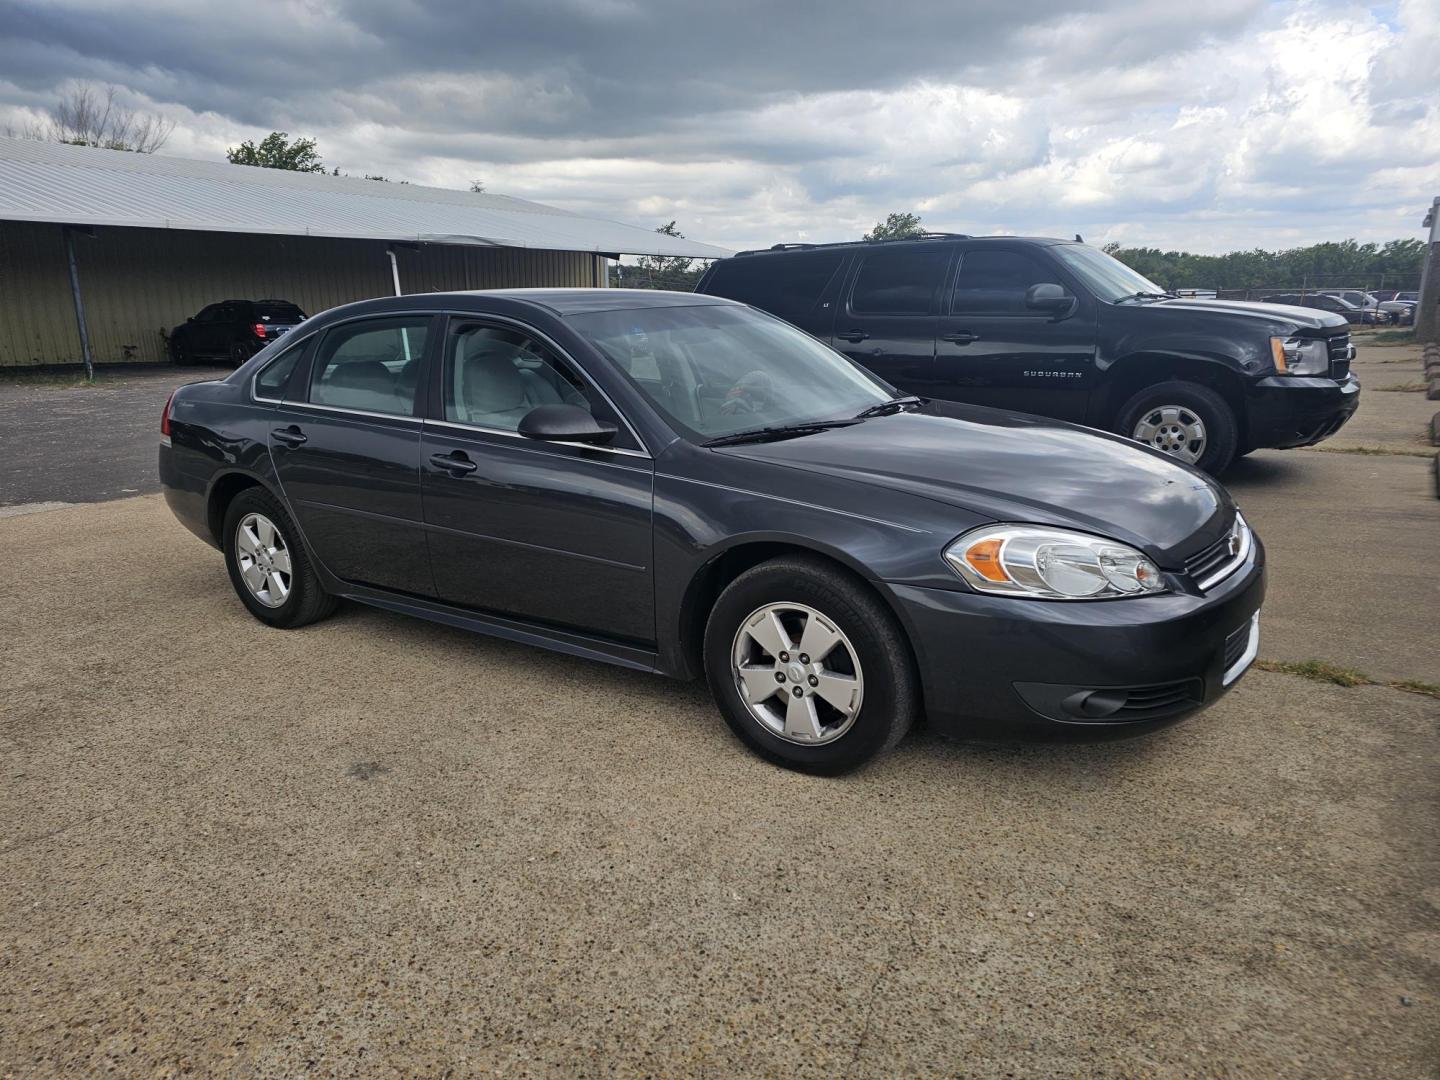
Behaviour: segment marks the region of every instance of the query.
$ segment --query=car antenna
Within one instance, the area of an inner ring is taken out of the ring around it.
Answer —
[[[1075,233],[1075,242],[1084,244],[1083,237],[1079,233]]]

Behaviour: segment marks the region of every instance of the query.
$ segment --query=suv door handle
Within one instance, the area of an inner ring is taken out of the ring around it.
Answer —
[[[289,447],[296,447],[306,442],[308,438],[297,425],[290,425],[290,427],[273,429],[271,433],[273,439]]]
[[[972,332],[966,331],[958,331],[947,334],[941,336],[941,340],[961,345],[968,344],[978,340],[978,335]]]
[[[456,450],[448,454],[433,454],[430,459],[432,464],[443,470],[449,472],[454,478],[460,478],[476,471],[478,467],[463,451]]]
[[[835,335],[838,339],[853,343],[857,343],[870,337],[869,333],[859,328],[844,332],[840,332]]]

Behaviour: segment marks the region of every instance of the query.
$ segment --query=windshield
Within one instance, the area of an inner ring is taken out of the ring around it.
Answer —
[[[287,323],[297,323],[303,321],[305,317],[299,308],[292,304],[257,302],[254,306],[255,315],[260,319],[268,322]]]
[[[743,431],[848,417],[894,397],[889,388],[825,345],[788,324],[748,308],[728,304],[607,311],[572,315],[566,321],[616,364],[675,428],[695,442]]]
[[[1100,300],[1112,302],[1141,293],[1164,294],[1166,290],[1103,251],[1086,245],[1057,244],[1050,249],[1062,263],[1086,284]]]

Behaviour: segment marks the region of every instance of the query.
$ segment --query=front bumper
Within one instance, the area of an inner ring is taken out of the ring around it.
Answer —
[[[1292,448],[1316,444],[1338,432],[1358,408],[1361,386],[1355,376],[1347,374],[1341,381],[1326,377],[1274,376],[1258,379],[1249,387],[1246,440],[1249,448]]]
[[[1045,602],[901,585],[890,586],[915,648],[930,727],[939,734],[967,738],[1031,737],[1085,739],[1125,737],[1172,724],[1212,704],[1231,688],[1253,661],[1258,640],[1258,614],[1265,592],[1264,550],[1257,540],[1247,564],[1204,596],[1178,592],[1143,598],[1088,602]]]

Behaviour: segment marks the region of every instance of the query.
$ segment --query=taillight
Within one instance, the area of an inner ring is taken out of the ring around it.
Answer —
[[[171,434],[171,428],[170,421],[171,407],[175,393],[173,390],[167,399],[162,413],[161,428],[161,435],[168,438]]]
[[[256,337],[263,339],[266,337],[266,332],[267,328],[265,323],[261,322],[258,322],[253,325],[253,331]]]

